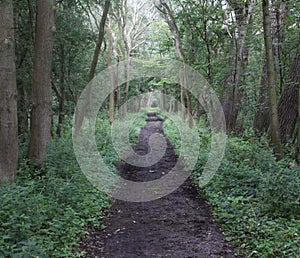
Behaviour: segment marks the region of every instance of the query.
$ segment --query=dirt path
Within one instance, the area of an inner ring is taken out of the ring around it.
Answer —
[[[105,230],[99,230],[90,232],[90,237],[82,243],[81,248],[87,252],[86,258],[109,257],[107,258],[122,257],[170,257],[174,258],[197,257],[201,257],[205,258],[210,257],[235,257],[233,249],[224,239],[224,237],[217,223],[213,220],[210,209],[203,198],[199,196],[194,186],[188,181],[181,187],[171,194],[165,197],[154,201],[142,203],[132,203],[116,200],[112,206],[110,215],[105,222],[107,226]],[[169,171],[175,165],[177,158],[169,142],[164,157],[155,165],[150,168],[141,169],[127,164],[123,165],[119,164],[119,169],[123,177],[135,181],[146,181],[158,178]],[[158,132],[163,134],[162,127],[163,122],[158,120],[156,116],[151,116],[148,122],[141,132],[138,143],[135,147],[135,151],[140,154],[147,154],[149,146],[146,144],[151,134]]]

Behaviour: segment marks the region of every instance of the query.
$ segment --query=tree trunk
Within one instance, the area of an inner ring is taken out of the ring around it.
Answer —
[[[272,26],[271,28],[272,32],[273,44],[273,51],[275,62],[275,71],[276,85],[278,85],[278,80],[280,81],[280,85],[282,85],[283,77],[281,62],[281,49],[283,38],[285,26],[285,22],[287,15],[289,11],[289,6],[286,1],[278,0],[273,1],[273,11],[270,18],[272,22]],[[260,85],[259,98],[256,112],[253,124],[254,129],[258,135],[261,135],[268,130],[269,126],[269,111],[267,81],[267,76],[266,59],[265,57],[263,67]]]
[[[246,46],[246,38],[251,20],[254,6],[255,6],[255,0],[247,0],[244,4],[239,1],[230,1],[230,5],[234,10],[236,22],[236,32],[234,33],[233,40],[230,44],[232,44],[234,50],[233,57],[230,61],[229,67],[231,67],[229,73],[229,74],[225,80],[225,91],[221,101],[223,108],[228,132],[234,131],[236,127],[237,120],[240,109],[244,91],[242,87],[241,87],[244,81],[244,76],[248,63],[248,58],[249,52]]]
[[[105,3],[104,10],[103,8],[103,13],[100,24],[99,31],[98,39],[96,47],[94,51],[93,60],[91,66],[91,68],[89,74],[89,82],[94,78],[101,48],[103,41],[105,30],[105,25],[111,4],[110,0],[106,0]],[[74,135],[78,134],[78,133],[81,128],[83,122],[87,107],[88,107],[90,99],[91,89],[92,84],[90,83],[89,83],[87,87],[87,92],[86,96],[85,103],[81,108],[81,110],[76,110],[75,121],[75,130]]]
[[[17,96],[16,77],[15,54],[14,24],[13,13],[13,4],[11,0],[2,0],[0,3],[0,184],[6,181],[13,182],[16,172],[18,157],[18,149],[17,132],[18,128],[17,117]]]
[[[272,47],[271,24],[269,10],[269,0],[262,0],[263,19],[264,39],[265,45],[266,59],[267,71],[268,89],[268,93],[270,112],[270,127],[271,139],[275,155],[278,159],[282,159],[282,152],[280,136],[279,129],[279,125],[277,108],[276,91],[276,81],[275,76],[274,59]]]
[[[119,65],[120,61],[118,55],[117,58],[117,62],[116,66],[117,72],[116,76],[117,92],[117,99],[116,103],[117,101],[117,106],[118,118],[121,118],[121,88],[119,84]]]
[[[17,83],[18,100],[17,103],[18,109],[17,107],[18,113],[18,134],[22,143],[26,141],[26,136],[28,133],[29,124],[28,121],[28,116],[29,104],[27,92],[22,80],[18,80]]]
[[[101,48],[104,36],[105,30],[105,24],[107,19],[109,8],[110,10],[110,4],[111,6],[110,0],[106,0],[105,3],[101,20],[99,30],[99,32],[97,44],[94,52],[93,59],[89,75],[89,81],[90,81],[94,78],[98,61]]]
[[[113,39],[111,23],[109,20],[107,28],[108,42],[109,40],[108,48],[108,52],[106,60],[109,69],[110,81],[110,88],[109,107],[109,117],[110,123],[113,123],[114,119],[114,95],[115,89],[114,91],[115,83],[115,77],[114,72],[112,66],[113,47]]]
[[[161,0],[160,3],[163,8],[162,10],[158,8],[165,18],[170,30],[172,33],[174,37],[175,49],[179,57],[183,62],[184,67],[183,82],[183,86],[181,86],[181,104],[184,108],[185,106],[185,96],[186,98],[186,105],[188,114],[188,119],[189,127],[193,127],[192,106],[190,92],[188,89],[189,85],[188,86],[187,69],[187,59],[183,50],[180,35],[173,12],[170,8],[165,2]],[[184,110],[182,110],[182,113],[184,119],[185,117]]]
[[[292,139],[296,124],[298,115],[298,91],[299,87],[300,67],[300,41],[299,43],[295,58],[292,65],[287,79],[287,83],[283,91],[281,98],[279,102],[279,107],[278,114],[279,112],[280,134],[282,143],[286,143]]]
[[[121,111],[122,117],[125,117],[127,113],[127,103],[129,91],[130,85],[130,77],[131,61],[131,54],[129,51],[127,58],[127,62],[128,62],[126,66],[126,80],[124,96],[124,102],[122,108],[122,113]]]
[[[300,101],[298,101],[298,127],[297,140],[297,144],[295,156],[295,159],[298,165],[300,164],[299,160],[300,146],[300,120],[299,116],[300,112]],[[298,90],[298,100],[300,100],[300,77],[299,75],[298,82],[299,85]]]
[[[260,84],[259,94],[259,98],[254,119],[253,126],[254,129],[257,134],[257,135],[261,136],[264,132],[266,132],[269,127],[270,122],[269,119],[269,106],[267,80],[267,71],[266,60],[264,60],[264,62]]]
[[[52,102],[51,79],[52,58],[53,50],[55,25],[54,22],[54,18],[55,0],[37,0],[37,20],[36,35],[34,51],[34,66],[32,88],[32,103],[31,124],[30,132],[31,136],[28,151],[28,158],[34,165],[41,166],[45,159],[47,152],[47,146],[51,137],[51,122]]]

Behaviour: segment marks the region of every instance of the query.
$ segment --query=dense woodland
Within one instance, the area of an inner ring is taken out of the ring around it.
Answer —
[[[1,204],[0,219],[0,257],[68,257],[82,254],[76,248],[79,237],[85,235],[86,225],[102,226],[99,219],[111,202],[110,198],[94,189],[81,174],[72,150],[72,135],[73,117],[78,99],[82,91],[95,75],[108,67],[133,58],[144,60],[173,59],[182,61],[195,69],[206,79],[218,95],[224,111],[228,141],[225,157],[213,182],[202,190],[213,208],[216,217],[224,227],[228,240],[234,242],[240,255],[247,257],[300,257],[300,170],[299,166],[300,144],[300,105],[298,101],[300,94],[300,2],[295,0],[156,0],[107,0],[103,1],[85,0],[0,0],[0,182]],[[129,81],[115,90],[107,100],[97,123],[97,137],[100,152],[105,155],[110,166],[118,159],[108,135],[111,122],[130,116],[126,103],[131,98],[147,92],[160,92],[172,96],[182,103],[192,116],[179,114],[181,110],[173,104],[159,103],[176,119],[182,119],[183,126],[198,126],[201,137],[202,152],[193,176],[195,184],[208,154],[206,150],[209,143],[210,133],[206,126],[205,113],[198,100],[182,87],[170,83],[162,78],[147,78],[136,81]],[[166,118],[166,133],[173,145],[178,146],[176,133]],[[76,126],[82,126],[82,117],[80,113],[75,120]],[[136,127],[143,126],[140,120]]]

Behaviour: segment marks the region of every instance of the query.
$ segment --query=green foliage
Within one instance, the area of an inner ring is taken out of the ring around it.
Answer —
[[[208,185],[202,190],[209,202],[213,207],[215,217],[222,225],[225,231],[227,239],[235,244],[238,254],[244,257],[299,257],[300,251],[300,167],[288,168],[288,160],[277,162],[272,154],[266,139],[258,140],[250,133],[241,138],[230,137],[227,142],[227,147],[224,159],[217,173]],[[204,127],[204,123],[200,121],[200,143],[201,147],[197,164],[192,178],[196,185],[209,152],[210,136],[210,131]],[[174,137],[174,129],[166,125],[165,132],[174,146],[178,150],[180,138]]]
[[[300,219],[300,168],[297,167],[292,169],[288,168],[281,168],[277,170],[266,173],[263,178],[259,186],[258,191],[258,195],[261,201],[262,205],[261,210],[267,212],[270,217],[283,217],[289,219],[295,218]]]
[[[110,198],[93,187],[82,174],[75,158],[72,146],[70,128],[64,132],[63,138],[54,139],[49,147],[49,153],[44,166],[38,170],[29,167],[24,159],[20,162],[17,181],[13,185],[0,187],[1,202],[0,219],[0,257],[79,257],[81,254],[75,250],[80,238],[86,236],[87,232],[87,226],[100,227],[105,226],[100,222],[106,209],[110,204]],[[98,143],[100,152],[106,150],[104,148],[113,149],[111,145],[107,142],[105,137],[98,137]],[[108,133],[109,123],[103,119],[102,127],[96,130],[98,135]],[[107,156],[107,161],[111,166],[116,158],[113,154],[112,156]]]

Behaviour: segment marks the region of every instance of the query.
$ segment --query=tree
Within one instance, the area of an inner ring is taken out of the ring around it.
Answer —
[[[83,3],[70,0],[59,2],[56,3],[56,25],[57,29],[55,35],[52,77],[52,88],[54,92],[53,112],[57,115],[52,118],[55,126],[57,125],[56,130],[57,135],[60,136],[67,116],[71,114],[76,104],[78,95],[88,80],[89,75],[86,71],[90,69],[91,55],[93,53],[95,41],[94,40],[97,36],[98,28],[91,22],[92,24],[87,23],[88,19],[89,9],[93,10],[97,7],[96,3],[91,4],[89,0]]]
[[[2,0],[0,3],[0,183],[7,181],[12,182],[16,173],[18,154],[17,127],[18,129],[17,120],[17,95],[16,78],[15,55],[14,23],[13,5],[11,0]]]
[[[104,36],[105,30],[105,26],[107,18],[111,3],[110,0],[106,0],[105,3],[99,29],[98,39],[94,53],[93,58],[93,59],[89,75],[89,81],[90,81],[94,78],[96,69],[98,62],[100,52]]]
[[[277,107],[276,84],[274,63],[274,59],[272,46],[271,25],[269,9],[269,0],[262,0],[263,20],[264,38],[265,46],[266,62],[267,72],[268,90],[268,94],[270,114],[270,129],[271,139],[275,155],[278,159],[282,158],[282,152],[280,136],[279,129],[279,125]]]
[[[55,28],[54,19],[55,0],[37,0],[37,13],[36,36],[34,50],[34,64],[32,88],[32,108],[30,124],[30,139],[28,151],[28,157],[31,162],[37,166],[41,166],[45,159],[47,152],[47,146],[51,137],[52,96],[51,85],[51,78],[52,60]]]
[[[292,139],[298,117],[299,120],[298,107],[298,95],[300,72],[300,41],[299,41],[297,49],[294,60],[291,66],[289,74],[281,97],[279,103],[278,114],[279,112],[280,134],[282,143],[286,143]]]
[[[276,85],[280,84],[280,87],[282,87],[282,82],[284,81],[282,67],[282,45],[284,37],[285,27],[286,21],[289,11],[289,5],[287,1],[279,0],[274,0],[271,10],[270,16],[272,26],[271,27],[271,31],[273,43],[273,51],[275,62],[275,71]],[[266,58],[264,58],[264,64],[262,70],[261,80],[260,83],[259,98],[253,124],[253,127],[257,134],[260,135],[268,130],[269,126],[269,107],[268,100],[267,75]]]
[[[109,70],[110,78],[110,91],[111,89],[109,100],[109,119],[111,123],[114,121],[114,108],[115,104],[114,104],[115,88],[115,84],[116,80],[115,78],[116,76],[112,67],[112,59],[114,50],[113,45],[113,33],[111,25],[111,21],[109,19],[108,24],[106,30],[107,31],[108,39],[108,52],[105,59],[106,59],[107,65]]]
[[[105,26],[108,14],[111,4],[110,0],[106,0],[104,6],[100,24],[97,43],[94,51],[93,58],[89,74],[89,82],[87,90],[87,93],[84,105],[81,108],[81,110],[76,110],[75,125],[75,134],[77,134],[81,128],[87,108],[89,104],[92,84],[91,83],[92,79],[94,78],[99,58],[99,56],[104,37],[105,30]]]
[[[121,38],[118,45],[119,56],[127,60],[128,62],[126,69],[126,81],[123,102],[122,110],[119,110],[119,115],[122,117],[126,115],[127,111],[127,103],[130,87],[130,64],[132,56],[138,52],[138,48],[145,44],[146,40],[143,37],[143,33],[144,34],[151,24],[154,18],[155,12],[153,12],[154,6],[148,1],[133,1],[129,4],[127,0],[122,0],[119,7],[113,9],[113,16],[118,28]],[[119,105],[120,90],[118,87],[118,107]]]
[[[300,121],[299,117],[300,111],[300,100],[299,102],[300,98],[300,77],[299,75],[298,82],[299,85],[298,90],[298,125],[297,140],[296,155],[295,155],[296,157],[295,158],[298,164],[300,164],[299,160],[300,146]]]
[[[243,2],[234,0],[229,0],[227,1],[233,10],[235,19],[234,18],[235,27],[230,44],[232,47],[232,51],[228,66],[229,70],[227,75],[224,81],[225,86],[225,90],[222,97],[221,101],[226,119],[227,127],[228,132],[234,131],[236,127],[236,123],[242,100],[244,92],[242,85],[244,81],[244,77],[245,73],[248,63],[248,59],[249,51],[246,46],[246,39],[248,31],[249,26],[252,18],[253,13],[253,9],[255,5],[256,0],[248,0]]]

